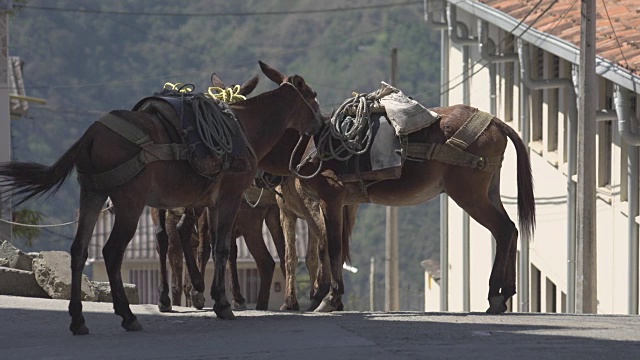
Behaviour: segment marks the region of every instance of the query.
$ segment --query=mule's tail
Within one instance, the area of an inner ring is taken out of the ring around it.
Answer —
[[[47,166],[32,162],[11,162],[0,165],[0,186],[7,188],[1,195],[4,199],[11,192],[20,199],[14,205],[15,207],[32,198],[41,196],[48,192],[51,197],[62,185],[71,173],[75,166],[75,162],[82,149],[82,145],[86,142],[84,135],[51,166]]]
[[[342,238],[342,262],[344,263],[351,262],[350,253],[350,239],[351,231],[354,225],[350,222],[351,216],[351,206],[343,206],[343,215]]]
[[[533,183],[531,165],[527,149],[523,141],[517,133],[512,128],[501,121],[497,121],[501,129],[511,140],[515,146],[517,157],[517,175],[518,197],[518,216],[520,232],[524,239],[528,240],[532,238],[533,233],[535,229],[536,218],[535,209],[535,200],[533,188]]]

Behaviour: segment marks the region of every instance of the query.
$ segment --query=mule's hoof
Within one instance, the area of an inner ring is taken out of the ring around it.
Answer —
[[[237,318],[236,317],[231,309],[231,306],[226,305],[228,306],[223,307],[216,305],[213,306],[213,311],[215,312],[219,319],[228,320],[234,320]]]
[[[167,304],[164,304],[160,302],[158,302],[158,306],[159,310],[161,313],[172,312],[172,307],[171,303]]]
[[[135,319],[134,320],[126,324],[123,322],[122,326],[125,330],[130,331],[141,331],[143,330],[142,325],[137,321],[139,320]]]
[[[73,324],[70,328],[71,332],[72,330],[73,335],[85,335],[89,334],[89,330],[85,324],[82,324],[75,329],[73,328]]]
[[[320,300],[314,299],[312,298],[309,306],[306,311],[308,312],[312,312],[316,310],[320,305],[322,301]]]
[[[504,296],[500,295],[490,297],[489,301],[490,305],[486,312],[490,314],[497,314],[504,313],[507,309],[507,307],[505,303]]]
[[[331,304],[330,301],[326,300],[323,300],[320,304],[314,311],[315,312],[332,312],[337,310],[337,307]]]
[[[204,308],[205,304],[205,297],[203,293],[202,292],[192,291],[191,294],[191,300],[194,308],[201,310]]]
[[[237,319],[230,307],[225,307],[221,309],[215,309],[215,307],[214,306],[214,310],[218,318],[226,320],[233,320]]]
[[[246,302],[238,303],[240,302],[233,301],[233,310],[240,311],[244,311],[248,309],[246,305]]]
[[[281,311],[299,311],[299,305],[297,302],[291,305],[284,303],[280,308]]]

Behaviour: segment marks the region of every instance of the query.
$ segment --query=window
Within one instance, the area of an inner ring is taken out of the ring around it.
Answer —
[[[611,187],[611,171],[612,143],[613,137],[611,120],[605,121],[598,121],[596,130],[597,132],[597,160],[598,164],[597,171],[597,186],[610,191]],[[598,88],[600,92],[599,96],[600,108],[609,109],[613,109],[613,84],[604,78],[600,78]]]
[[[240,290],[246,300],[247,304],[253,304],[257,303],[258,292],[259,288],[259,284],[258,269],[238,269],[238,280],[240,284]]]
[[[546,280],[546,301],[545,312],[549,312],[556,313],[557,311],[557,289],[555,284],[548,278]]]
[[[516,68],[514,62],[507,62],[503,64],[504,90],[504,116],[503,120],[507,122],[514,122],[514,113],[513,109],[514,99],[515,74]],[[505,40],[504,53],[515,53],[515,42],[513,34],[507,34]],[[512,123],[511,126],[515,126]]]
[[[159,270],[141,269],[133,269],[129,271],[129,282],[137,286],[139,296],[140,304],[157,304],[159,296],[158,293],[158,287],[160,275]]]
[[[543,152],[542,144],[543,124],[543,101],[543,90],[530,90],[530,110],[531,122],[530,145],[531,149],[539,154]],[[531,71],[531,76],[534,80],[543,79],[544,77],[544,52],[541,48],[532,48]]]
[[[530,312],[541,312],[541,272],[531,263],[531,285],[530,283],[531,291],[531,303]]]
[[[558,165],[557,155],[558,143],[558,95],[559,91],[556,87],[555,89],[548,89],[544,91],[543,99],[546,117],[543,124],[543,149],[548,156],[547,160],[555,166]],[[544,79],[555,79],[559,78],[559,58],[553,54],[545,53],[544,60]]]

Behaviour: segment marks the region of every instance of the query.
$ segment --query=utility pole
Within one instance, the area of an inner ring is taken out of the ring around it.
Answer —
[[[578,143],[577,166],[577,225],[576,238],[577,242],[576,251],[576,313],[597,313],[597,258],[595,176],[595,142],[596,86],[595,57],[596,45],[595,41],[596,7],[595,0],[581,0],[581,25],[579,89]]]
[[[370,272],[369,281],[370,289],[369,293],[370,301],[370,310],[371,312],[375,311],[375,257],[372,256],[370,259]]]
[[[385,311],[399,311],[399,283],[398,233],[398,207],[386,206],[386,242],[385,281]],[[393,48],[391,54],[391,85],[396,87],[397,63],[397,48]]]
[[[9,98],[9,56],[8,52],[9,30],[9,13],[12,8],[12,0],[0,0],[0,163],[11,161],[10,101]],[[0,197],[0,219],[11,220],[12,216],[12,211],[10,198],[3,201]],[[11,241],[11,225],[4,222],[0,222],[0,241],[4,240]]]

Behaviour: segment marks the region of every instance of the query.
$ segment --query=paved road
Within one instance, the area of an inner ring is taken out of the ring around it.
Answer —
[[[160,314],[155,305],[131,306],[145,329],[141,332],[129,333],[120,328],[120,318],[113,314],[110,303],[84,303],[85,317],[91,334],[86,336],[72,336],[68,329],[67,301],[0,296],[0,359],[238,359],[470,359],[625,359],[640,359],[640,316],[534,314],[508,314],[497,316],[478,313],[362,312],[347,312],[326,314],[250,311],[236,312],[238,319],[234,321],[218,320],[212,311],[199,311],[183,307],[170,314]]]

